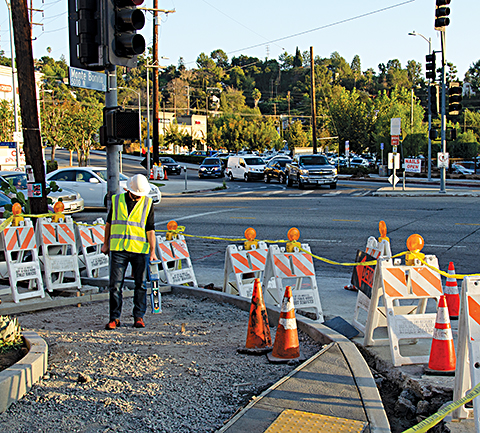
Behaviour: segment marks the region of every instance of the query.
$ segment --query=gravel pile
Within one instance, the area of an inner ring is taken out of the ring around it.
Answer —
[[[108,318],[108,301],[27,314],[18,316],[22,328],[35,331],[47,341],[49,348],[49,366],[47,374],[27,395],[0,416],[0,432],[176,432],[212,432],[218,429],[254,396],[273,384],[292,370],[296,366],[269,364],[265,356],[239,355],[235,349],[245,345],[248,313],[231,306],[193,297],[164,294],[162,298],[163,313],[153,315],[148,312],[145,318],[147,328],[138,330],[132,327],[132,298],[125,299],[121,326],[113,331],[103,330]],[[322,347],[307,336],[299,332],[301,350],[308,359]],[[276,328],[271,328],[273,340]]]

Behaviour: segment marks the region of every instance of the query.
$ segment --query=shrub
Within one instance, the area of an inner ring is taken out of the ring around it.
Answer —
[[[12,348],[21,346],[22,342],[21,328],[16,318],[12,318],[8,316],[0,316],[0,352],[4,352]]]

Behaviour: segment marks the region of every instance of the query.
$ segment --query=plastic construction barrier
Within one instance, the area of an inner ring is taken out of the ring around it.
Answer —
[[[295,309],[309,312],[313,311],[318,321],[324,322],[323,313],[320,301],[312,256],[307,252],[310,252],[310,248],[308,244],[301,244],[301,248],[306,251],[304,252],[295,247],[295,251],[291,253],[285,252],[285,248],[277,245],[270,245],[267,256],[267,260],[263,280],[263,291],[266,303],[272,303],[276,305],[281,305],[286,286],[292,286]]]
[[[467,277],[463,278],[461,293],[460,312],[458,325],[459,329],[457,349],[457,361],[455,374],[454,395],[453,394],[454,401],[464,397],[472,388],[480,383],[480,370],[479,366],[480,358],[480,277]],[[456,409],[452,414],[452,419],[457,420],[471,418],[475,418],[475,424],[476,432],[480,432],[480,401],[477,396],[473,402],[473,408],[467,408],[463,405]]]
[[[6,291],[11,292],[14,302],[17,303],[21,300],[36,297],[45,298],[44,288],[38,258],[38,254],[33,224],[29,219],[22,221],[20,226],[11,226],[4,229],[0,234],[0,249],[4,251],[6,268],[11,288]],[[18,283],[28,281],[28,288],[21,287]]]
[[[367,266],[358,266],[354,267],[351,281],[352,285],[358,289],[357,297],[352,325],[360,331],[364,333],[369,310],[376,265],[371,265]],[[373,237],[369,237],[366,245],[365,252],[358,250],[357,253],[356,262],[368,261],[372,261],[380,258],[387,259],[391,257],[390,243],[386,240],[379,242]]]
[[[92,226],[80,223],[76,224],[76,241],[80,268],[85,268],[88,278],[99,278],[101,269],[102,270],[108,269],[109,261],[109,257],[101,252],[101,248],[104,242],[105,230],[105,224],[102,218],[95,220]]]
[[[192,265],[186,241],[182,235],[178,234],[176,239],[172,240],[166,240],[166,238],[162,236],[157,236],[157,257],[161,260],[164,273],[168,284],[176,285],[191,284],[195,287],[198,287],[198,285]]]
[[[75,236],[74,224],[71,217],[67,216],[64,222],[52,223],[50,218],[38,218],[36,233],[37,238],[37,242],[41,251],[40,262],[43,266],[45,284],[48,291],[71,289],[79,289],[81,285]]]
[[[394,261],[390,260],[380,260],[377,266],[365,333],[364,346],[371,346],[389,344],[394,366],[429,363],[429,353],[422,355],[402,355],[400,342],[409,343],[416,342],[417,339],[432,339],[436,318],[436,313],[425,313],[428,299],[434,299],[437,305],[442,292],[441,278],[439,274],[416,259],[413,266],[400,265],[400,258]],[[388,338],[374,338],[374,330],[383,325],[379,320],[386,318]],[[434,255],[425,256],[425,261],[434,268],[438,268],[438,260]],[[384,308],[379,307],[379,301],[382,296]],[[405,343],[403,349],[408,346]]]
[[[246,250],[241,246],[229,245],[226,250],[223,291],[233,295],[239,295],[250,299],[252,296],[255,279],[262,280],[266,264],[268,251],[268,245],[264,242],[259,242],[257,248],[252,244],[252,249]]]

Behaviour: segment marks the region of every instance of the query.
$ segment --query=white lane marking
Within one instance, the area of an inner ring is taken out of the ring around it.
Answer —
[[[269,196],[274,194],[278,194],[283,192],[283,190],[280,190],[276,191],[271,191],[267,193],[263,194],[263,196]]]
[[[466,246],[461,246],[453,245],[455,246],[449,245],[440,245],[426,244],[424,245],[429,247],[446,248],[466,248]]]
[[[342,193],[341,191],[336,191],[338,192],[333,192],[324,194],[321,196],[334,196],[338,195]]]
[[[174,218],[173,218],[176,222],[181,221],[199,217],[207,215],[209,215],[227,212],[235,211],[237,209],[224,209],[226,210],[221,210],[196,214],[182,217]],[[165,224],[172,220],[172,218],[169,219],[164,221],[161,221],[155,223],[157,224]]]
[[[251,190],[249,191],[245,191],[235,194],[231,194],[228,196],[233,197],[234,197],[246,194],[250,194],[255,192],[257,191]]]
[[[299,197],[304,196],[310,194],[314,192],[313,190],[308,190],[310,191],[306,191],[302,193],[294,194],[289,194],[290,197]]]

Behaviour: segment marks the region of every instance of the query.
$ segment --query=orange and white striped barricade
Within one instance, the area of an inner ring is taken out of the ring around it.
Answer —
[[[168,284],[176,285],[191,284],[196,288],[198,285],[192,265],[186,241],[182,235],[178,234],[176,239],[168,240],[162,236],[157,236],[157,256],[161,261],[164,274]]]
[[[99,218],[91,225],[80,223],[76,223],[76,239],[79,264],[79,268],[86,269],[86,273],[89,278],[99,278],[101,269],[102,270],[108,269],[109,261],[108,256],[101,252],[101,248],[104,242],[105,230],[105,223],[103,219]]]
[[[294,304],[297,311],[300,310],[309,312],[313,311],[318,321],[323,322],[324,318],[319,296],[313,261],[308,244],[301,244],[301,248],[308,252],[300,251],[296,246],[293,253],[285,252],[285,248],[274,245],[270,245],[268,251],[266,264],[263,279],[263,290],[266,303],[272,303],[276,305],[281,305],[284,293],[287,285],[292,287],[293,292]]]
[[[10,226],[4,229],[0,234],[0,248],[4,251],[5,257],[6,268],[11,288],[3,290],[1,294],[11,293],[14,302],[17,303],[21,300],[36,297],[45,298],[45,293],[38,258],[38,253],[33,224],[30,219],[26,219],[20,222],[21,226]],[[28,281],[28,289],[19,287],[18,283],[24,281]]]
[[[480,358],[480,277],[467,276],[463,279],[461,293],[460,312],[458,326],[457,357],[453,399],[456,401],[462,398],[475,386],[480,382],[480,372],[478,366]],[[452,412],[452,420],[458,420],[470,418],[475,418],[475,424],[476,432],[480,432],[480,401],[477,396],[473,401],[473,409],[462,406]]]
[[[81,285],[74,225],[72,218],[67,216],[64,222],[51,222],[51,218],[39,218],[37,224],[36,232],[37,242],[41,251],[40,258],[40,262],[43,266],[45,284],[48,291],[70,289],[79,289]]]
[[[351,283],[358,289],[357,297],[352,324],[355,328],[364,333],[369,310],[376,265],[370,265],[368,266],[355,266],[352,275]],[[374,237],[369,237],[367,241],[365,252],[358,250],[357,253],[356,262],[361,262],[377,260],[380,258],[387,259],[391,257],[390,243],[386,240],[379,241]]]
[[[254,282],[257,277],[261,282],[267,259],[268,247],[265,242],[259,241],[257,247],[252,244],[252,249],[246,250],[241,246],[231,245],[227,246],[225,258],[223,292],[248,298],[252,297]]]
[[[439,273],[415,260],[415,264],[411,266],[397,264],[389,260],[381,260],[378,264],[371,299],[368,319],[365,331],[364,346],[371,346],[389,344],[394,366],[428,363],[429,359],[429,353],[419,355],[407,354],[406,344],[401,347],[400,342],[411,343],[419,339],[432,339],[436,317],[436,313],[425,313],[429,298],[435,300],[437,306],[441,295],[443,294],[441,280]],[[381,326],[380,318],[386,318],[388,338],[374,338],[374,331]],[[438,261],[435,255],[427,255],[424,260],[432,267],[438,268]],[[379,308],[379,300],[382,295],[384,308]]]

